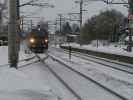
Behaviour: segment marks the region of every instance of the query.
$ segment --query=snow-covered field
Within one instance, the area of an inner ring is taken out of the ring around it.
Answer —
[[[98,46],[98,48],[92,44],[88,45],[84,45],[80,46],[81,45],[74,43],[70,43],[72,44],[63,44],[63,46],[72,46],[73,47],[82,49],[95,51],[100,52],[108,53],[113,54],[126,56],[133,57],[133,52],[128,52],[123,49],[127,47],[123,45],[124,46],[120,45],[122,46],[118,45],[116,47],[116,44],[111,44],[107,46],[103,46],[103,45]]]

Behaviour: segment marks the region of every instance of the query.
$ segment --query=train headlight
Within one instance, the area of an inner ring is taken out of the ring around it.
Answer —
[[[35,41],[35,39],[34,38],[30,38],[30,43],[34,43]]]
[[[45,39],[46,44],[48,41],[48,39]]]

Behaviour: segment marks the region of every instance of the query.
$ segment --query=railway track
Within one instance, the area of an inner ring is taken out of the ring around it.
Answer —
[[[86,80],[93,83],[103,89],[107,92],[108,92],[121,100],[129,100],[127,98],[123,96],[108,88],[100,83],[96,81],[90,77],[89,77],[78,71],[69,66],[63,62],[59,60],[55,57],[51,55],[49,55],[49,57],[60,64],[64,67],[68,69],[69,70],[70,70],[74,73],[75,73]],[[70,85],[69,87],[69,84],[64,81],[61,77],[62,76],[59,76],[57,72],[53,70],[55,69],[52,68],[44,62],[44,59],[40,59],[39,55],[38,58],[38,60],[39,58],[41,62],[42,61],[51,72],[59,79],[62,84],[64,84],[67,89],[78,99],[76,100],[85,100],[83,99],[82,98]]]
[[[37,56],[32,56],[34,57],[25,58],[27,59],[22,59],[18,61],[18,64],[23,62],[26,61],[28,62],[29,61],[35,58]],[[1,65],[0,66],[1,67],[6,67],[10,65],[9,63]],[[34,61],[34,62],[24,65],[18,66],[19,68],[23,66],[29,65],[37,61]]]
[[[127,98],[123,96],[118,93],[117,93],[114,91],[108,88],[100,83],[96,81],[90,77],[89,77],[78,71],[74,69],[70,66],[69,66],[61,61],[59,60],[55,57],[51,55],[48,56],[53,59],[55,61],[62,65],[64,67],[72,71],[78,75],[89,81],[92,81],[90,82],[94,83],[105,90],[111,94],[115,96],[121,100],[129,100]],[[27,66],[41,61],[44,65],[45,64],[45,65],[50,71],[55,77],[56,75],[56,77],[69,91],[73,94],[76,99],[77,100],[85,100],[83,99],[82,98],[69,84],[64,81],[65,80],[61,78],[63,77],[60,77],[56,71],[55,72],[53,68],[51,68],[51,66],[45,63],[45,61],[47,58],[42,58],[36,54],[35,56],[39,59],[37,60],[24,65],[17,67],[20,68],[27,67]],[[32,59],[31,60],[35,58],[36,57],[32,58],[22,60],[23,61],[30,61],[30,59]]]
[[[54,76],[67,88],[77,99],[75,100],[82,100],[80,96],[66,83],[53,69],[47,64],[44,62],[46,59],[47,58],[42,59],[41,57],[36,54],[36,56],[39,60],[40,61],[44,64],[45,64],[45,65]]]
[[[18,69],[20,69],[28,66],[36,63],[40,62],[40,60],[35,60],[37,61],[33,61],[29,63],[22,65],[18,66],[17,70]]]
[[[47,67],[52,74],[66,87],[74,96],[75,98],[76,96],[76,100],[82,100],[80,96],[66,83],[53,69],[47,64],[44,62],[47,58],[48,57],[43,58],[42,59],[39,55],[35,54],[38,59],[38,60],[32,62],[21,66],[18,66],[19,69],[26,67],[29,65],[42,61],[41,62],[46,65],[44,66]],[[74,100],[75,100],[75,99],[74,98]]]
[[[133,75],[133,66],[130,64],[122,63],[111,60],[98,57],[85,54],[73,51],[72,54],[73,56],[81,58],[85,60],[89,61],[102,65],[106,67],[113,68],[113,69],[121,71],[129,74]],[[66,50],[63,52],[68,54],[69,53],[68,50]]]

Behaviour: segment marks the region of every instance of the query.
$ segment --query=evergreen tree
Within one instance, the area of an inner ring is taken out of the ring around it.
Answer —
[[[72,33],[72,29],[69,23],[70,22],[67,22],[63,25],[62,30],[63,35],[71,34]]]
[[[72,26],[72,32],[75,34],[80,32],[79,24],[78,26],[75,22]]]

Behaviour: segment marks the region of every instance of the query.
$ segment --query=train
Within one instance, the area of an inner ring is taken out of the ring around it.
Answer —
[[[37,53],[43,53],[48,50],[48,31],[42,28],[34,28],[36,29],[32,29],[31,32],[28,33],[27,39],[28,47],[32,52]]]

